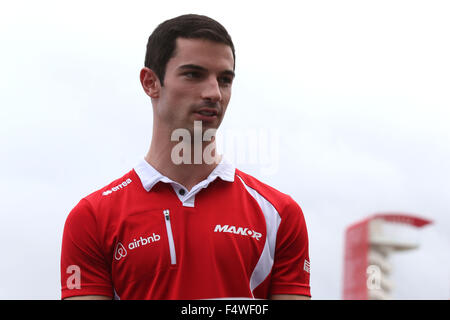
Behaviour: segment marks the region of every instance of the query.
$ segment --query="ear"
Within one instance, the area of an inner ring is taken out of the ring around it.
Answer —
[[[158,77],[154,71],[146,67],[145,67],[141,69],[140,74],[140,80],[143,88],[146,94],[152,98],[159,98],[160,91],[161,87],[161,84]]]

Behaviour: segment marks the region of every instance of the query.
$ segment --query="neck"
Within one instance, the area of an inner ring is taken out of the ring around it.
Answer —
[[[216,153],[216,144],[214,138],[209,141],[192,141],[192,139],[184,139],[171,141],[172,131],[168,131],[155,129],[153,135],[149,151],[145,157],[146,161],[162,174],[174,181],[179,183],[189,190],[201,181],[207,178],[221,160],[221,156]]]

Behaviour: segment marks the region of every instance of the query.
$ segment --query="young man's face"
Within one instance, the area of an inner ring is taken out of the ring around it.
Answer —
[[[155,116],[168,127],[172,129],[185,128],[192,132],[195,121],[202,121],[203,130],[210,128],[218,128],[223,118],[231,96],[231,89],[234,76],[234,61],[231,48],[225,44],[199,39],[193,39],[177,38],[174,56],[167,62],[164,84],[161,88],[159,98],[155,108]]]

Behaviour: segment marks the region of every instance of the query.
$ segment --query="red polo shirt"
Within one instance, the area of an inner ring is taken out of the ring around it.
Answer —
[[[143,160],[132,170],[119,179],[82,199],[69,214],[65,223],[62,246],[61,267],[62,298],[83,295],[103,295],[123,299],[166,299],[269,298],[271,294],[296,294],[310,296],[308,242],[307,228],[301,209],[291,197],[278,191],[235,168],[227,162],[221,162],[207,179],[194,186],[189,192],[182,186],[157,172],[153,167]]]

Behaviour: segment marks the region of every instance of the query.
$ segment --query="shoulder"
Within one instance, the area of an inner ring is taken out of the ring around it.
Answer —
[[[112,181],[103,187],[87,195],[84,200],[88,201],[91,205],[96,206],[113,202],[125,197],[131,192],[135,191],[140,185],[140,181],[133,169],[119,178]]]
[[[136,190],[141,184],[133,169],[124,175],[112,181],[103,187],[87,195],[80,200],[77,205],[73,208],[68,217],[68,220],[72,220],[75,216],[81,218],[97,220],[100,215],[109,209],[119,206],[122,201],[127,198],[130,192],[136,191]]]
[[[254,196],[258,197],[269,203],[273,206],[280,215],[290,214],[290,212],[296,212],[302,214],[300,206],[297,203],[291,196],[278,190],[248,174],[236,169],[235,174],[238,180],[243,183],[248,192]]]

